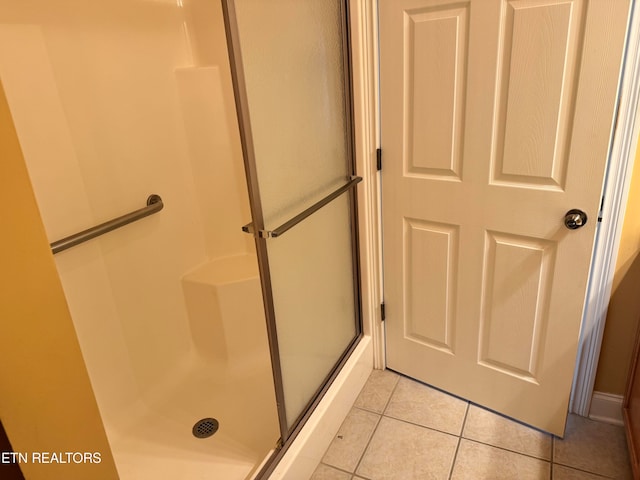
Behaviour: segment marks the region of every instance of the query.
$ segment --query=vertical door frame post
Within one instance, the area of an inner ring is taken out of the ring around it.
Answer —
[[[597,230],[587,294],[585,304],[569,412],[588,417],[590,408],[604,332],[605,324],[617,259],[633,167],[638,143],[638,135],[640,127],[637,117],[640,93],[640,15],[638,1],[632,0],[627,38],[623,59],[618,99],[617,121],[614,120],[615,129],[612,133],[603,197],[602,222]]]

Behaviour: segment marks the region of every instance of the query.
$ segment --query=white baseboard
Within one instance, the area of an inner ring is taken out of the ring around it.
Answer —
[[[364,337],[351,356],[291,446],[287,451],[269,478],[271,480],[297,480],[309,478],[313,473],[369,376],[373,368],[373,350],[371,337]]]
[[[622,407],[623,403],[623,396],[600,392],[593,392],[589,414],[590,419],[616,425],[623,425]]]

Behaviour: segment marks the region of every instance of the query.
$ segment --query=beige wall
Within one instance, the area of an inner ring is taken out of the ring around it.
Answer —
[[[631,181],[630,194],[628,200],[612,291],[607,317],[603,343],[596,377],[595,390],[597,391],[622,395],[625,390],[628,367],[630,362],[640,313],[640,260],[638,256],[640,249],[640,148],[637,153]]]
[[[3,324],[0,339],[0,364],[3,372],[0,376],[0,416],[16,452],[101,452],[101,464],[22,464],[22,470],[28,480],[116,479],[117,474],[81,353],[31,187],[3,90],[0,84],[0,201],[0,217],[3,223],[0,241],[0,296],[0,318]]]

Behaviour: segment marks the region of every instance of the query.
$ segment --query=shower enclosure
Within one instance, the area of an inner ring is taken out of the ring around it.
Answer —
[[[351,147],[348,57],[344,7],[341,1],[235,2],[227,19],[233,37],[233,82],[221,3],[217,0],[30,0],[0,5],[0,74],[50,243],[140,209],[131,223],[57,253],[55,259],[97,401],[121,479],[247,479],[259,472],[262,462],[292,436],[360,333],[353,165]],[[257,239],[240,230],[247,223]],[[241,109],[239,128],[235,99]]]
[[[267,317],[282,440],[289,438],[333,372],[359,338],[360,330],[356,203],[355,189],[361,178],[355,175],[351,121],[350,76],[346,1],[282,0],[275,2],[252,0],[224,0],[224,8],[229,48],[253,221],[243,229],[255,237]]]

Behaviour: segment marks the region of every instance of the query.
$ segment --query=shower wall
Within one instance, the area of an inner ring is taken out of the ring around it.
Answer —
[[[239,228],[250,219],[220,6],[218,2],[167,0],[23,0],[0,5],[0,72],[49,241],[53,241],[141,207],[152,192],[162,196],[166,208],[157,214],[57,255],[55,259],[106,428],[125,425],[130,420],[121,414],[125,410],[134,413],[142,398],[151,398],[168,376],[194,361],[202,352],[195,348],[181,278],[214,258],[254,255],[252,239]]]
[[[95,480],[113,480],[117,474],[84,363],[53,260],[50,255],[46,238],[2,86],[0,82],[0,211],[3,227],[0,243],[0,317],[2,321],[2,333],[0,337],[0,364],[5,374],[0,377],[0,432],[5,429],[15,452],[54,451],[75,451],[79,446],[89,452],[101,452],[101,463],[51,465],[34,462],[21,463],[20,469],[29,480],[66,480],[72,478],[91,478]],[[0,478],[17,478],[10,473],[19,467],[0,463]],[[8,451],[8,445],[2,444],[0,450]]]

